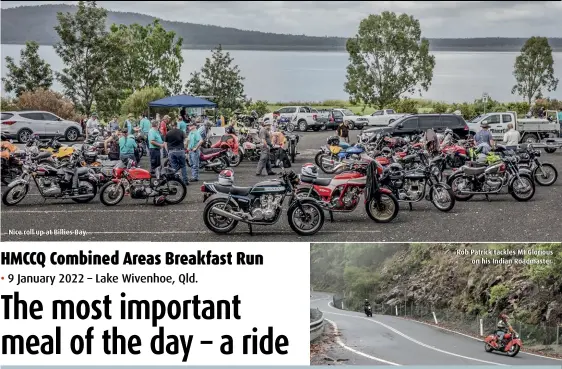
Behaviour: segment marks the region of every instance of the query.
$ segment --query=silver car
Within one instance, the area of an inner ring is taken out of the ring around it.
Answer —
[[[79,123],[63,119],[49,112],[43,111],[7,111],[1,113],[1,132],[9,138],[15,139],[21,143],[26,143],[32,134],[38,134],[41,138],[45,137],[62,136],[68,141],[75,141],[83,134],[82,129]]]

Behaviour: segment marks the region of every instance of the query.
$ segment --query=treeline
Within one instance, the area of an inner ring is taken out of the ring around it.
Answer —
[[[165,29],[173,32],[184,40],[182,47],[186,49],[210,49],[221,43],[225,49],[247,50],[345,51],[346,39],[339,37],[319,37],[300,35],[279,34],[245,30],[209,25],[205,25],[161,20],[160,22]],[[53,27],[57,25],[57,12],[77,12],[77,7],[69,5],[49,5],[25,6],[6,9],[2,9],[1,36],[1,44],[24,44],[29,40],[33,40],[42,45],[55,45],[60,39]],[[430,50],[437,51],[519,51],[527,39],[519,38],[467,38],[465,39],[430,39]],[[120,24],[129,25],[137,23],[145,26],[152,23],[157,18],[142,14],[108,11],[106,23],[107,29],[112,24]],[[562,38],[550,38],[549,42],[554,51],[562,51]]]

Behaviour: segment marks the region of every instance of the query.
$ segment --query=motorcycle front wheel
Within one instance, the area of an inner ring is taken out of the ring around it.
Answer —
[[[297,202],[290,206],[288,212],[287,211],[288,221],[290,226],[294,232],[301,236],[311,236],[317,233],[323,226],[325,217],[323,209],[317,204],[313,202],[305,202],[300,204],[300,208]]]
[[[320,168],[324,173],[329,174],[333,174],[337,171],[336,170],[335,168],[338,162],[332,158],[330,158],[334,163],[330,165],[331,164],[324,164],[323,160],[324,160],[325,157],[323,156],[321,157],[320,158]]]
[[[177,179],[170,179],[162,186],[166,186],[169,189],[174,188],[176,189],[176,193],[172,195],[165,195],[165,202],[168,204],[173,205],[181,203],[185,199],[187,192],[187,188],[185,184],[181,181]]]
[[[516,344],[514,344],[511,349],[511,350],[507,352],[507,355],[510,357],[515,357],[518,353],[520,350],[520,346]]]
[[[120,183],[109,182],[103,186],[100,190],[100,200],[104,205],[109,206],[113,206],[118,204],[123,198],[125,194],[125,190],[124,186]]]
[[[216,233],[221,234],[225,234],[230,232],[236,228],[238,221],[215,213],[213,211],[214,207],[228,212],[232,212],[234,210],[231,203],[227,202],[227,199],[223,198],[217,198],[210,201],[205,207],[203,214],[203,218],[204,222],[208,229]]]
[[[540,167],[536,167],[533,172],[533,176],[537,184],[541,186],[550,186],[556,182],[558,175],[556,168],[552,164],[544,163]]]
[[[240,154],[235,154],[231,157],[230,162],[230,166],[232,167],[236,167],[240,164],[243,159],[243,156]]]
[[[324,155],[325,155],[323,151],[319,151],[315,156],[315,158],[314,160],[317,167],[321,167],[322,157]]]
[[[72,200],[77,203],[87,203],[94,199],[96,197],[98,188],[96,184],[88,180],[79,180],[78,184],[78,188],[81,189],[85,188],[87,192],[91,194],[91,196],[86,198],[73,198]]]
[[[485,351],[488,352],[492,352],[494,350],[492,346],[489,344],[485,342]]]
[[[447,212],[454,208],[455,202],[455,196],[452,190],[441,185],[434,185],[430,191],[430,195],[431,201],[435,207],[439,210],[443,212]]]
[[[464,187],[469,183],[468,179],[464,178],[462,175],[454,176],[454,175],[448,179],[448,184],[451,188],[453,192],[455,199],[461,201],[466,201],[470,200],[473,196],[473,194],[461,194],[459,190],[458,191],[459,184],[463,184],[463,188]]]
[[[515,200],[523,202],[528,201],[534,196],[535,192],[535,187],[533,179],[529,175],[525,174],[520,174],[518,179],[516,178],[510,185],[509,191]]]
[[[25,197],[29,190],[29,185],[24,184],[20,184],[11,188],[2,195],[2,203],[7,206],[12,206],[17,204],[22,201]]]
[[[399,204],[396,196],[391,194],[381,193],[380,196],[380,201],[381,202],[377,203],[375,197],[366,203],[366,211],[369,217],[374,221],[378,223],[388,223],[392,221],[397,215],[399,211]]]

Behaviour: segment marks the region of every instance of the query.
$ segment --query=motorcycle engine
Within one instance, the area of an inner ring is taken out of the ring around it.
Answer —
[[[388,176],[391,183],[394,188],[399,189],[403,188],[404,184],[404,173],[403,169],[401,165],[397,163],[392,163],[389,167],[389,174]]]
[[[488,174],[485,178],[483,189],[485,192],[492,191],[497,191],[502,185],[502,179],[499,175],[495,174]]]
[[[45,178],[41,178],[38,182],[40,186],[42,191],[45,195],[46,196],[55,196],[61,194],[61,189],[57,183],[52,184],[54,183],[49,179]]]
[[[334,190],[332,195],[331,204],[332,208],[343,209],[353,209],[356,205],[358,201],[361,194],[361,190],[357,187],[351,187],[343,196],[340,202],[341,191],[343,187],[339,187]]]
[[[259,198],[260,206],[252,210],[251,213],[253,220],[257,221],[262,220],[270,220],[274,218],[281,206],[281,202],[284,196],[280,195],[264,195]]]
[[[131,198],[135,199],[139,199],[146,198],[152,193],[152,189],[150,185],[150,182],[146,180],[136,180],[138,181],[133,181],[131,184],[130,194]]]
[[[405,179],[403,188],[399,189],[398,194],[399,199],[401,200],[416,201],[422,197],[423,193],[423,183],[417,180],[411,180]]]

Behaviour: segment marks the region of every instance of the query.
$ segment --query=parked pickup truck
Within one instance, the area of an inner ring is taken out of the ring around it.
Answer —
[[[389,109],[382,110],[378,110],[370,115],[363,116],[367,119],[369,126],[386,126],[389,124],[402,117],[407,114],[396,114],[395,110]]]
[[[278,110],[281,117],[286,117],[290,118],[293,123],[300,131],[304,132],[310,129],[317,131],[319,131],[325,124],[318,120],[319,113],[314,109],[310,107],[302,106],[287,106],[289,107],[284,107]]]
[[[342,108],[336,108],[328,110],[328,122],[325,128],[334,130],[345,120],[350,122],[349,129],[357,129],[361,130],[368,124],[366,118],[354,114],[351,110]]]
[[[468,122],[469,129],[469,133],[473,135],[480,131],[482,123],[487,123],[494,139],[498,141],[502,141],[505,133],[507,132],[507,125],[510,123],[514,124],[515,129],[521,134],[521,143],[538,143],[544,139],[554,137],[559,137],[560,133],[560,124],[556,115],[550,120],[542,118],[533,118],[517,119],[517,114],[514,112],[494,112],[479,116]]]

